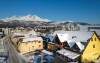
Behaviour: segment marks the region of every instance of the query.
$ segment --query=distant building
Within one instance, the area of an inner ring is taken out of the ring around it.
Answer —
[[[14,29],[12,28],[7,28],[5,29],[4,30],[4,34],[7,35],[10,33],[12,33],[10,32]]]
[[[79,25],[80,30],[78,31],[95,31],[100,30],[100,26],[97,26],[95,25],[96,26],[90,25],[85,26]]]
[[[76,31],[77,30],[78,32],[79,28],[79,24],[72,22],[73,23],[68,23],[67,26],[69,31]]]

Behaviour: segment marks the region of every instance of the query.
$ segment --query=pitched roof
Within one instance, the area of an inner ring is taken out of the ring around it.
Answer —
[[[25,36],[27,34],[18,33],[14,33],[13,36]]]
[[[42,52],[48,54],[49,55],[53,55],[53,53],[46,50],[42,50]]]
[[[55,36],[47,36],[45,37],[50,39],[50,42],[53,42]]]
[[[36,32],[32,30],[32,31],[27,32],[29,33],[18,33],[20,32],[13,33],[13,36],[21,36],[28,37],[32,37],[37,36],[37,33]]]
[[[57,34],[58,38],[59,38],[60,42],[64,42],[68,40],[68,38],[67,40],[68,34]]]
[[[74,42],[73,42],[70,40],[68,41],[67,42],[71,49],[71,47],[76,43]]]
[[[31,31],[27,34],[31,35],[30,34],[34,35],[38,35],[37,34],[34,30]]]
[[[65,32],[64,30],[64,33],[57,33],[58,37],[61,42],[67,41],[78,42],[87,42],[88,39],[90,39],[93,33],[94,32],[81,31],[67,31]]]
[[[80,50],[81,52],[83,50],[85,46],[80,42],[76,42],[76,43]]]
[[[44,40],[40,37],[37,37],[33,38],[23,38],[23,41],[21,42],[25,42],[38,40],[38,41],[42,41]]]
[[[72,59],[74,59],[80,56],[80,54],[67,50],[63,49],[57,51],[58,53],[68,57]]]
[[[81,31],[66,31],[66,33],[63,33],[59,34],[61,33],[57,34],[57,35],[60,41],[63,42],[67,42],[70,47],[70,48],[74,46],[75,43],[80,50],[80,52],[83,51],[86,46],[87,45],[82,44],[81,42],[85,43],[89,42],[89,40],[93,34],[93,32]]]
[[[94,31],[91,37],[88,41],[89,42],[85,43],[85,46],[82,52],[82,54],[88,45],[91,39],[94,35],[95,33],[96,35],[99,40],[100,41],[99,37],[95,31]]]

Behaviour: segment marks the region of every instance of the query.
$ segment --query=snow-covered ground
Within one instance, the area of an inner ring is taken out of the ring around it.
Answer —
[[[36,54],[32,55],[30,53],[24,54],[20,54],[21,57],[26,61],[31,63],[35,62],[33,63],[42,63],[46,62],[47,63],[51,63],[53,61],[54,57],[53,53],[45,50],[43,50],[40,54],[34,55]]]
[[[40,55],[34,55],[33,58],[34,63],[41,63],[46,62],[47,63],[51,63],[54,58],[54,57],[53,53],[45,50],[43,50]]]

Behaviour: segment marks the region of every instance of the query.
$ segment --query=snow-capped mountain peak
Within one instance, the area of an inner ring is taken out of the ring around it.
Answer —
[[[61,21],[58,21],[58,23],[66,23],[67,22],[74,23],[74,21],[70,20],[65,20]]]
[[[1,19],[2,20],[5,22],[9,22],[15,20],[28,21],[39,21],[50,22],[51,20],[40,18],[39,16],[35,15],[27,14],[29,15],[23,16],[14,16]]]

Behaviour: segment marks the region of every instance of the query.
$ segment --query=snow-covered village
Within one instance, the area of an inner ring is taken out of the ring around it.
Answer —
[[[0,28],[1,32],[0,33],[1,38],[0,41],[1,47],[0,52],[1,56],[4,52],[4,57],[12,60],[8,60],[4,62],[10,63],[14,61],[18,63],[17,61],[20,61],[20,63],[25,63],[23,62],[32,63],[78,63],[85,62],[83,63],[92,62],[100,62],[100,58],[99,60],[100,54],[100,26],[98,26],[86,25],[86,26],[78,24],[73,22],[69,22],[66,26],[59,27],[55,26],[42,26],[34,29],[30,27],[24,28],[26,27],[16,27],[15,29],[13,28]],[[48,34],[47,31],[47,30],[48,30]],[[55,28],[57,27],[57,29]],[[14,58],[16,59],[13,59]]]
[[[100,1],[98,0],[0,0],[0,63],[100,63],[100,7]]]

